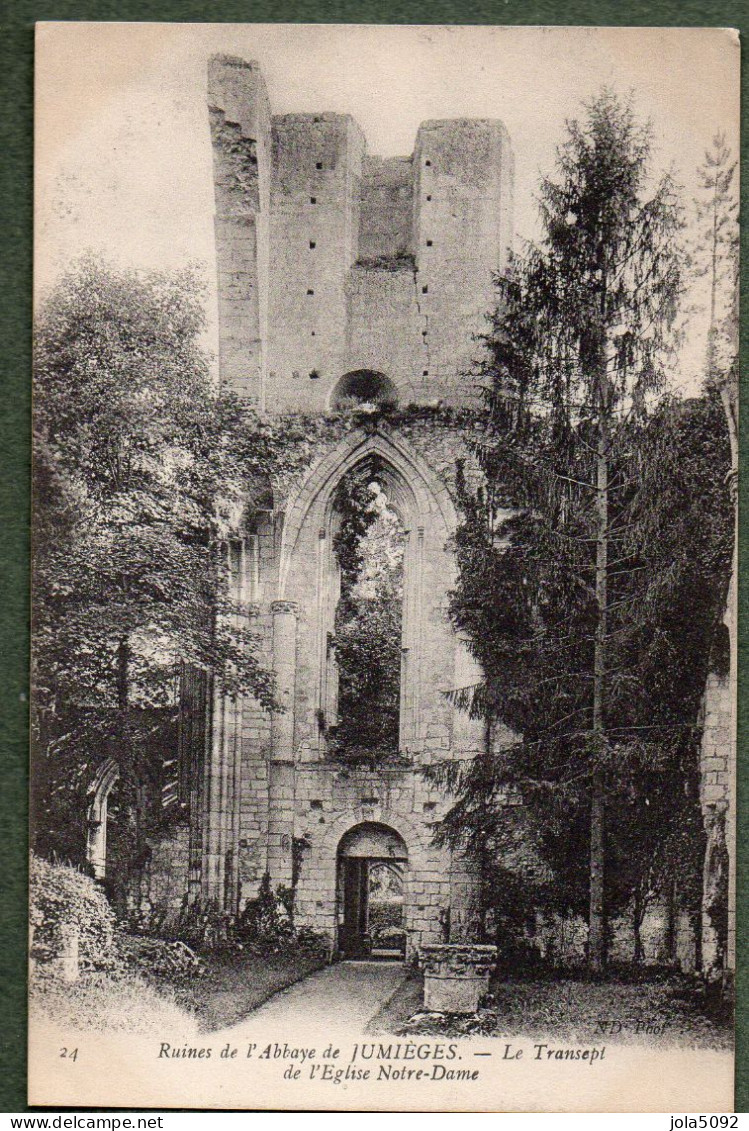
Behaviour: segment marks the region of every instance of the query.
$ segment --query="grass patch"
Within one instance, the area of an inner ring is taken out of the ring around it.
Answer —
[[[196,1021],[177,1001],[174,989],[165,985],[157,988],[143,977],[132,975],[115,978],[101,974],[83,974],[73,986],[50,980],[33,985],[28,1002],[32,1021],[74,1031],[103,1030],[156,1035],[176,1028],[188,1034],[198,1031]]]
[[[683,976],[653,983],[627,984],[578,980],[493,982],[491,1004],[468,1016],[423,1012],[421,976],[412,975],[370,1024],[370,1031],[421,1035],[510,1037],[583,1044],[599,1043],[697,1047],[721,1049],[733,1047],[733,1029],[711,1014],[699,984]]]
[[[324,965],[324,959],[308,952],[292,952],[267,958],[250,955],[204,955],[206,974],[176,985],[165,979],[131,974],[115,977],[99,973],[82,975],[74,985],[67,985],[49,977],[36,979],[30,994],[30,1013],[33,1020],[76,1031],[103,1030],[155,1035],[175,1029],[186,1036],[226,1027],[240,1020],[279,991]]]
[[[325,959],[315,954],[293,951],[268,958],[255,955],[207,956],[208,971],[204,976],[177,990],[177,1001],[196,1018],[200,1031],[209,1031],[231,1025],[240,1020],[276,993],[325,965]]]

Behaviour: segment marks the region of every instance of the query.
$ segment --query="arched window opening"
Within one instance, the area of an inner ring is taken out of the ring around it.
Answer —
[[[348,373],[340,378],[333,390],[330,400],[331,408],[336,409],[355,408],[379,408],[397,405],[397,392],[393,383],[383,374],[369,370],[363,369]]]
[[[368,464],[353,470],[341,480],[334,501],[334,528],[333,547],[340,574],[340,590],[329,647],[330,656],[337,670],[337,718],[328,729],[328,752],[343,762],[375,765],[399,757],[401,678],[403,623],[404,565],[406,532],[397,509],[375,464]]]
[[[119,767],[113,759],[108,759],[100,769],[91,786],[88,814],[86,857],[96,879],[103,880],[107,879],[107,856],[112,847],[112,841],[116,839],[117,823],[120,817],[118,796],[115,789],[120,779]]]

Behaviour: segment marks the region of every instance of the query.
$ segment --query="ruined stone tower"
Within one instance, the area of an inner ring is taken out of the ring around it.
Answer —
[[[492,273],[505,264],[511,236],[513,162],[509,138],[501,121],[489,120],[426,121],[419,127],[412,156],[385,159],[368,155],[361,130],[351,116],[327,113],[272,116],[258,64],[220,56],[209,64],[209,99],[215,175],[221,376],[233,389],[270,411],[324,411],[346,392],[352,373],[377,374],[401,404],[463,403],[469,391],[461,375],[470,369],[477,353],[473,335],[485,331],[484,317],[492,304]]]
[[[326,933],[333,947],[355,953],[367,933],[367,874],[377,862],[398,868],[407,954],[423,943],[463,939],[476,931],[476,880],[465,860],[433,844],[432,833],[449,800],[420,773],[423,765],[448,757],[472,757],[485,745],[484,728],[453,707],[444,692],[476,681],[477,674],[464,643],[455,636],[445,611],[456,568],[449,545],[456,521],[452,491],[456,460],[464,449],[465,409],[475,395],[465,375],[472,368],[492,297],[492,274],[504,265],[511,237],[513,157],[504,125],[494,120],[439,120],[421,124],[412,156],[384,159],[368,155],[363,134],[351,116],[328,113],[273,116],[258,64],[220,56],[210,62],[208,95],[215,178],[221,381],[268,413],[326,414],[342,405],[386,403],[413,410],[384,425],[347,424],[321,442],[306,473],[284,498],[274,497],[233,547],[236,596],[260,639],[265,660],[275,671],[285,710],[270,716],[252,701],[214,703],[199,817],[191,826],[190,877],[204,898],[234,910],[255,894],[266,871],[274,885],[293,889],[296,920]],[[341,766],[329,757],[320,719],[335,716],[337,675],[328,648],[341,574],[333,550],[333,495],[342,477],[357,466],[374,468],[402,522],[405,532],[399,745],[409,764],[377,769]]]

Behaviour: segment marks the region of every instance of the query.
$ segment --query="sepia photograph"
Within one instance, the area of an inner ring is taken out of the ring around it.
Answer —
[[[733,1111],[735,968],[739,226],[739,38],[732,29],[67,22],[36,25],[29,1102],[40,1106],[262,1110],[606,1112]]]

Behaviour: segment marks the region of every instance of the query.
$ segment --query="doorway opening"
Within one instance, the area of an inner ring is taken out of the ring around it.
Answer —
[[[343,957],[401,961],[405,958],[406,943],[404,898],[408,864],[407,846],[395,831],[383,825],[367,822],[354,827],[342,838],[338,852],[338,946]]]

